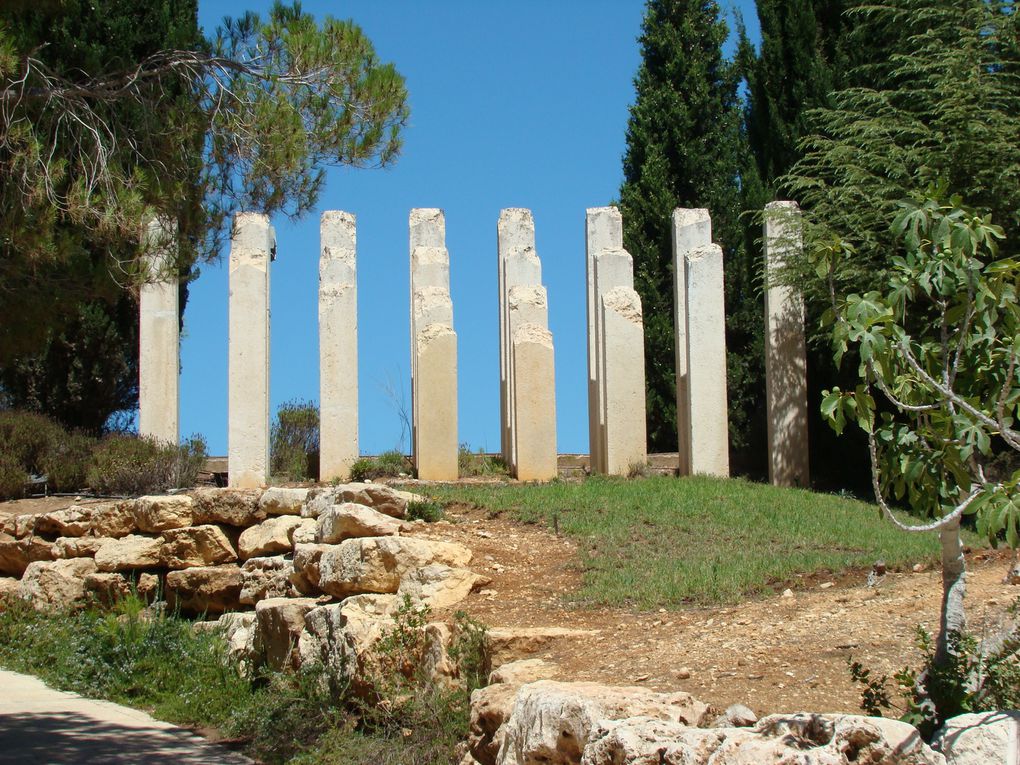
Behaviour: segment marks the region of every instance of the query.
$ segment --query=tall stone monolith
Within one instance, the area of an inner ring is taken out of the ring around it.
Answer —
[[[229,486],[240,488],[253,488],[263,486],[268,482],[270,464],[269,445],[269,377],[270,305],[269,301],[270,265],[275,249],[275,233],[266,215],[239,212],[234,219],[229,263],[228,440],[228,464]]]
[[[601,300],[596,287],[596,258],[603,250],[623,250],[622,216],[616,207],[587,208],[585,222],[587,297],[588,379],[589,445],[591,471],[599,473],[605,472],[602,450],[604,420],[599,380],[601,367],[599,330],[601,310]]]
[[[458,476],[457,403],[457,336],[453,329],[452,303],[449,291],[449,256],[445,246],[445,220],[442,210],[417,207],[410,212],[409,222],[411,303],[410,307],[412,399],[412,456],[418,478],[425,480],[456,480]]]
[[[627,475],[634,467],[643,467],[647,461],[645,403],[644,346],[643,320],[640,298],[632,287],[617,286],[599,293],[601,306],[599,335],[602,348],[599,357],[600,368],[601,432],[601,472],[611,475]],[[600,264],[596,258],[596,271]]]
[[[139,434],[176,445],[179,441],[179,280],[177,276],[177,223],[160,217],[148,221],[144,232],[146,277],[139,294]]]
[[[519,208],[502,209],[497,226],[499,306],[501,441],[503,457],[512,475],[522,480],[551,480],[557,476],[555,432],[555,410],[552,336],[548,331],[546,290],[541,285],[541,265],[536,253],[534,224],[531,211]],[[524,379],[518,377],[518,357],[526,363],[521,369]],[[541,438],[550,438],[550,443],[537,443]],[[522,428],[528,432],[522,440]],[[526,347],[516,348],[522,342]]]
[[[711,221],[708,209],[694,209],[676,208],[672,217],[672,251],[674,282],[674,309],[676,396],[676,408],[679,458],[679,475],[691,475],[690,413],[690,404],[688,392],[687,293],[685,274],[685,255],[693,249],[711,244]]]
[[[770,482],[777,486],[809,486],[808,421],[804,319],[804,307],[801,293],[796,289],[776,283],[774,276],[790,256],[802,248],[800,210],[795,202],[779,201],[768,204],[765,209],[764,233],[768,287],[765,298],[766,328],[766,379]]]
[[[320,232],[319,295],[320,414],[320,481],[347,480],[350,476],[350,467],[359,458],[358,383],[358,340],[356,258],[356,219],[353,214],[341,211],[326,211],[321,215]]]
[[[723,253],[721,247],[709,243],[684,251],[685,306],[686,322],[685,339],[687,346],[686,369],[688,373],[686,407],[688,456],[687,463],[691,474],[706,474],[729,477],[726,343],[723,268]]]

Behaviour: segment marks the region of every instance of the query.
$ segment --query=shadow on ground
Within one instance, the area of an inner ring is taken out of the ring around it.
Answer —
[[[178,730],[148,729],[98,721],[94,718],[70,712],[56,713],[24,713],[0,714],[0,765],[9,765],[29,763],[128,765],[221,765],[237,765],[248,760],[218,746],[203,742],[192,734]]]

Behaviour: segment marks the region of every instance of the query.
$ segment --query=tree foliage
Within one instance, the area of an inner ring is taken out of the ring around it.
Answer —
[[[650,449],[673,452],[677,446],[675,390],[671,225],[672,210],[677,207],[707,207],[712,214],[714,239],[722,245],[726,257],[727,297],[729,306],[750,307],[750,312],[730,311],[728,326],[732,436],[737,439],[747,432],[747,412],[754,410],[747,396],[761,377],[761,312],[753,309],[760,296],[756,295],[738,218],[741,208],[741,176],[750,164],[741,133],[737,67],[723,57],[721,48],[729,32],[715,0],[648,0],[641,39],[642,61],[635,82],[637,93],[628,124],[623,183],[620,194],[625,246],[635,259],[635,287],[641,296],[644,314],[648,431]]]
[[[854,391],[826,390],[821,411],[838,433],[851,421],[867,434],[875,495],[884,514],[899,527],[915,531],[938,530],[942,541],[943,595],[941,626],[934,657],[935,667],[951,666],[954,640],[965,634],[965,566],[959,532],[961,516],[974,516],[977,530],[994,543],[1002,537],[1014,549],[1020,542],[1020,431],[1020,383],[1017,378],[1020,349],[1020,261],[999,255],[1004,233],[989,216],[965,208],[958,196],[945,200],[937,194],[916,203],[902,202],[891,230],[901,245],[892,256],[884,289],[843,293],[837,275],[858,256],[855,247],[838,239],[816,243],[810,260],[829,286],[831,305],[825,316],[838,364],[851,348],[857,353],[860,383]],[[889,506],[893,500],[934,521],[914,525],[898,520]]]
[[[208,40],[198,33],[195,1],[162,0],[141,4],[127,0],[17,0],[0,8],[0,199],[6,212],[0,219],[0,362],[8,399],[24,388],[56,388],[60,381],[32,379],[34,370],[55,365],[52,348],[96,342],[75,336],[84,313],[105,306],[111,319],[124,314],[125,291],[154,276],[141,267],[143,222],[156,213],[177,223],[179,257],[167,267],[187,279],[196,260],[215,256],[232,213],[239,209],[299,216],[313,206],[321,190],[325,165],[387,165],[396,158],[408,113],[404,83],[392,65],[379,63],[370,43],[355,24],[327,17],[318,22],[297,5],[276,4],[265,19],[252,14],[229,20]],[[107,366],[121,364],[128,380],[136,377],[136,326],[117,323],[119,352],[100,361]]]
[[[834,92],[831,106],[811,111],[812,134],[802,141],[803,156],[781,182],[787,191],[809,211],[811,220],[824,230],[841,232],[855,246],[856,256],[837,276],[860,291],[886,283],[895,239],[886,222],[896,216],[898,203],[916,190],[941,182],[1003,226],[1007,242],[1014,243],[1020,230],[1020,105],[1020,40],[1013,0],[889,0],[881,6],[862,5],[851,10],[861,36],[898,37],[887,55],[854,68],[852,78],[867,83]],[[816,280],[807,280],[804,263],[790,278],[815,289],[815,296],[825,303],[827,288]]]

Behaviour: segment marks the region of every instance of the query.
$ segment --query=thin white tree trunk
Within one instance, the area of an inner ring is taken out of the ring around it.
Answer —
[[[948,635],[953,632],[960,633],[965,630],[966,622],[964,605],[966,572],[959,517],[939,529],[941,547],[941,554],[943,593],[939,633],[937,638],[935,659],[936,665],[945,665],[949,655]]]

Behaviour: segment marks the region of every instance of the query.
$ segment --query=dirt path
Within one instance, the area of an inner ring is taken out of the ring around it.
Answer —
[[[832,582],[809,579],[789,597],[776,596],[735,606],[641,613],[618,608],[588,608],[572,605],[566,597],[581,584],[574,543],[537,526],[515,524],[468,507],[448,509],[449,520],[431,527],[421,535],[461,542],[475,551],[472,569],[491,578],[492,583],[460,605],[465,611],[489,626],[556,626],[599,630],[596,636],[552,642],[542,655],[563,667],[562,679],[583,679],[615,684],[637,684],[660,690],[684,690],[720,708],[739,701],[759,713],[804,710],[857,712],[859,692],[850,681],[845,659],[851,655],[877,672],[891,675],[908,663],[916,665],[915,628],[919,623],[931,632],[937,627],[941,573],[930,570],[907,574],[888,573],[875,587],[866,586],[866,571]],[[968,605],[974,630],[998,620],[1020,589],[1002,583],[1008,553],[982,553],[969,559]]]

